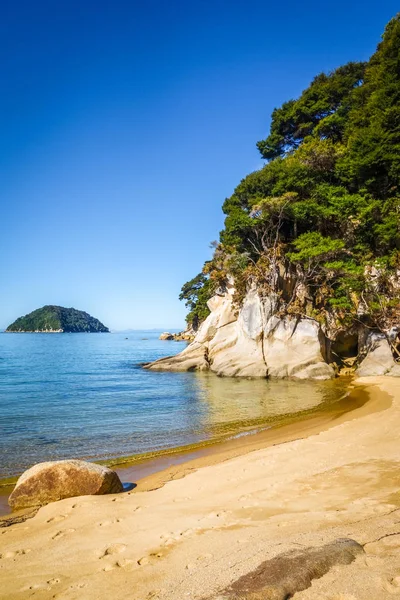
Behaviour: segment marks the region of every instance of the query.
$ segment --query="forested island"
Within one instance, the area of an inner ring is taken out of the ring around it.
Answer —
[[[350,62],[329,73],[320,73],[297,99],[291,99],[273,111],[269,135],[257,143],[261,157],[267,161],[264,167],[244,178],[223,205],[225,225],[214,245],[214,257],[205,263],[202,272],[184,285],[180,297],[188,307],[187,325],[198,333],[194,343],[174,360],[160,360],[152,368],[167,369],[210,369],[222,374],[328,377],[343,366],[358,367],[370,352],[377,351],[375,362],[385,364],[380,372],[398,373],[400,313],[400,18],[398,14],[388,24],[376,51],[368,62]],[[293,365],[287,357],[291,346],[293,353]]]
[[[19,318],[6,328],[6,332],[32,332],[55,333],[71,333],[86,332],[90,333],[105,332],[109,332],[109,329],[103,325],[100,321],[87,313],[73,308],[68,308],[52,305],[47,305]]]

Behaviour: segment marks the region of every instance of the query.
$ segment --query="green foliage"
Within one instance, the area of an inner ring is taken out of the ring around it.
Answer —
[[[385,198],[398,195],[400,180],[400,19],[397,15],[386,27],[382,40],[367,66],[364,83],[354,96],[345,135],[347,151],[337,167],[341,176],[351,187],[365,188],[379,198]]]
[[[334,255],[344,248],[345,244],[342,240],[325,237],[318,232],[310,232],[300,235],[293,243],[294,251],[286,253],[286,257],[293,262],[304,262],[308,263],[313,260],[317,259],[322,260]]]
[[[273,110],[270,135],[263,141],[258,142],[257,145],[264,159],[271,159],[281,156],[299,147],[302,142],[309,136],[313,134],[324,139],[328,138],[338,142],[342,137],[350,102],[351,95],[354,89],[361,84],[364,74],[365,65],[361,63],[349,63],[328,75],[323,73],[319,74],[297,100],[286,101],[281,108]]]
[[[24,332],[51,331],[74,332],[108,332],[109,330],[98,320],[88,314],[88,313],[71,308],[66,308],[58,306],[47,305],[19,318],[7,328],[6,332]]]
[[[283,309],[313,314],[320,320],[333,311],[334,319],[349,322],[361,312],[365,318],[387,323],[395,312],[390,301],[376,301],[377,290],[389,297],[397,294],[391,282],[400,262],[400,16],[396,15],[387,26],[381,42],[368,63],[349,63],[328,74],[319,74],[299,98],[287,102],[273,111],[269,136],[257,144],[263,158],[268,161],[263,168],[246,176],[222,205],[226,218],[213,259],[206,264],[200,289],[195,289],[194,304],[189,306],[201,320],[206,313],[203,306],[213,290],[210,281],[222,286],[228,275],[234,276],[239,302],[250,280],[256,280],[261,289],[279,291]],[[293,274],[306,288],[302,306],[279,287],[278,271]],[[375,268],[380,276],[371,276]]]
[[[185,300],[185,306],[190,310],[186,317],[187,324],[196,330],[208,315],[210,311],[207,305],[207,302],[214,293],[215,289],[214,282],[208,278],[205,274],[201,273],[183,285],[179,297],[180,300]]]

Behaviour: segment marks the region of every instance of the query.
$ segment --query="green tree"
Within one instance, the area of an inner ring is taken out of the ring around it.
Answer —
[[[185,301],[185,305],[189,310],[186,319],[189,326],[193,327],[196,331],[203,320],[204,321],[210,312],[207,302],[213,294],[213,283],[205,274],[201,273],[186,283],[182,287],[179,299]]]
[[[345,134],[347,151],[339,165],[339,170],[343,179],[353,188],[364,188],[379,198],[387,198],[398,194],[400,181],[400,18],[398,14],[387,26],[376,52],[371,58],[366,68],[364,84],[353,96],[352,108],[347,122]]]
[[[270,134],[265,140],[259,141],[257,145],[264,159],[272,159],[294,150],[310,135],[314,135],[324,139],[328,138],[337,141],[341,140],[351,102],[352,91],[362,83],[365,67],[364,63],[355,63],[351,62],[329,74],[322,73],[315,77],[312,83],[302,94],[299,99],[286,102],[281,107],[273,111]]]
[[[320,73],[298,99],[291,100],[273,111],[269,136],[257,144],[262,157],[268,161],[263,168],[250,174],[242,180],[222,206],[226,219],[212,260],[206,263],[203,273],[182,288],[181,298],[186,300],[190,311],[188,320],[198,325],[208,314],[207,301],[218,286],[223,286],[229,274],[235,278],[236,300],[239,305],[250,281],[266,292],[274,290],[280,298],[282,312],[311,314],[322,322],[357,323],[361,320],[370,326],[384,329],[398,322],[399,293],[395,283],[400,260],[400,15],[389,22],[375,53],[367,63],[349,63],[328,74]],[[296,282],[294,292],[284,289],[282,278],[284,273]],[[301,302],[295,292],[300,286],[304,287]]]

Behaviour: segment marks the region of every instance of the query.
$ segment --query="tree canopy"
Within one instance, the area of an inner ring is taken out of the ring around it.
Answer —
[[[262,290],[279,292],[282,310],[298,314],[307,314],[325,322],[333,321],[349,324],[359,321],[389,328],[399,318],[400,218],[400,16],[396,15],[388,24],[376,51],[367,63],[349,63],[330,73],[317,75],[300,97],[289,101],[273,111],[269,135],[256,145],[266,162],[264,167],[244,178],[222,205],[226,218],[212,261],[207,262],[201,275],[183,286],[181,297],[189,303],[188,323],[199,322],[207,316],[206,302],[217,285],[223,285],[228,275],[234,276],[239,303],[250,280],[256,281]],[[302,303],[278,289],[283,270],[296,276],[306,290]]]

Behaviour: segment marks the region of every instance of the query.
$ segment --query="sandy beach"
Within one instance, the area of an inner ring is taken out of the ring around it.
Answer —
[[[304,590],[295,594],[295,599],[362,600],[400,597],[400,451],[398,437],[400,426],[400,378],[359,378],[354,384],[369,393],[368,402],[352,411],[326,419],[316,419],[241,441],[143,479],[133,492],[112,496],[71,498],[42,507],[36,516],[22,523],[0,528],[0,599],[82,599],[128,598],[135,600],[215,599],[233,597],[224,591],[228,586],[266,561],[287,551],[318,547],[339,538],[351,538],[363,546],[363,551],[351,564],[334,567]]]

